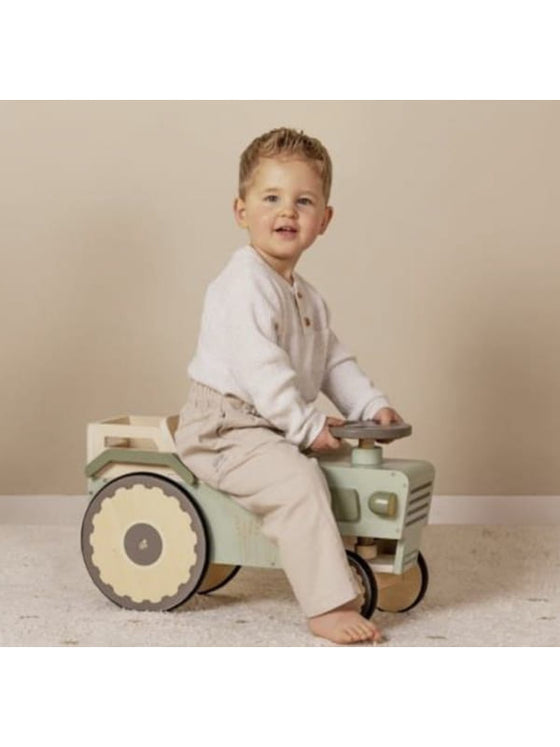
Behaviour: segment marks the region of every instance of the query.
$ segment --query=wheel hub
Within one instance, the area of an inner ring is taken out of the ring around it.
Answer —
[[[137,523],[130,527],[127,531],[124,538],[124,549],[129,559],[136,564],[146,566],[155,563],[161,555],[163,548],[163,542],[160,534],[152,525],[144,523]]]

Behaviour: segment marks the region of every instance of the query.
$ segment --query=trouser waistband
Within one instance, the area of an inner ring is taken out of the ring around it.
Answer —
[[[210,387],[195,380],[191,380],[188,396],[188,402],[197,407],[218,407],[224,400],[235,407],[244,409],[249,412],[256,413],[256,409],[249,403],[230,393],[224,394]]]

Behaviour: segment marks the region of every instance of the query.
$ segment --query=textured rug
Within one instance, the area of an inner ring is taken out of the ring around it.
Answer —
[[[139,612],[123,610],[104,597],[89,578],[79,550],[79,526],[26,525],[0,524],[0,644],[4,646],[80,646],[305,647],[334,645],[310,634],[282,571],[242,569],[230,583],[211,595],[194,597],[173,612]],[[398,614],[376,612],[373,618],[386,635],[385,647],[558,646],[560,642],[560,525],[503,527],[435,525],[426,528],[423,538],[423,553],[429,565],[430,583],[425,598],[414,610]]]

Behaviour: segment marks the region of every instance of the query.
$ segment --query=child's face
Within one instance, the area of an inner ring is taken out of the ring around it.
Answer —
[[[301,255],[327,227],[332,216],[332,208],[326,205],[319,174],[310,162],[297,158],[261,158],[252,175],[244,200],[237,198],[233,207],[238,225],[248,230],[251,244],[271,266],[288,280],[292,278],[292,271]]]

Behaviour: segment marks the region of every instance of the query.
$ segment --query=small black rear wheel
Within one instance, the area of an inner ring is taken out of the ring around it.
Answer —
[[[346,552],[349,563],[353,571],[360,588],[360,595],[361,603],[360,614],[364,617],[368,619],[372,616],[377,604],[378,589],[375,577],[368,563],[360,556],[355,552],[347,550]]]

